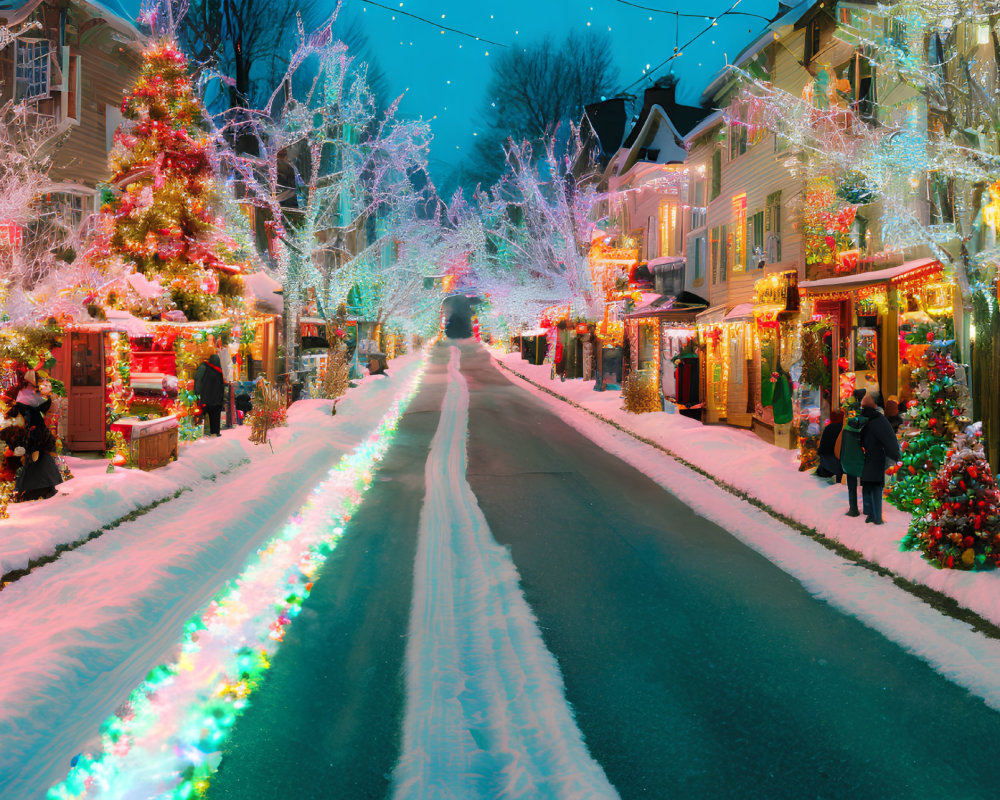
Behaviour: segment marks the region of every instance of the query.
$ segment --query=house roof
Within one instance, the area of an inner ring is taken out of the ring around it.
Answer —
[[[708,303],[702,298],[689,292],[683,291],[679,296],[661,295],[656,297],[649,302],[644,303],[627,316],[628,319],[637,319],[645,317],[674,318],[680,320],[688,320],[693,321],[696,315],[708,308]],[[644,294],[644,300],[649,296]]]
[[[626,162],[626,170],[638,160],[662,164],[683,163],[687,155],[683,140],[666,111],[658,105],[654,105],[648,113],[640,130],[634,129],[625,145],[629,152]],[[639,159],[639,150],[647,150],[647,157]]]
[[[621,146],[626,131],[627,113],[624,98],[613,98],[603,101],[587,105],[581,122],[581,131],[588,141],[597,146],[599,159],[603,166]]]
[[[758,37],[740,51],[731,63],[722,68],[716,76],[705,89],[702,95],[702,102],[706,105],[710,105],[714,97],[726,84],[734,68],[740,68],[761,52],[764,48],[775,41],[775,35],[779,30],[788,26],[793,26],[817,4],[818,0],[802,0],[789,8],[779,4],[779,11]]]
[[[646,90],[643,107],[623,146],[630,149],[640,135],[654,109],[658,108],[670,121],[676,132],[683,137],[703,119],[711,113],[713,109],[699,106],[689,106],[680,104],[675,101],[674,87],[656,87]]]
[[[108,25],[124,35],[138,42],[145,42],[147,38],[133,23],[130,19],[110,8],[97,0],[70,0],[75,4],[87,8],[95,18],[103,19]],[[42,4],[43,0],[0,0],[0,19],[7,25],[14,25],[24,21]]]

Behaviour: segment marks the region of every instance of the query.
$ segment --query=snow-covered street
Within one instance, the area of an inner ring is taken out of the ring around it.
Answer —
[[[247,0],[17,0],[0,7],[0,800],[781,800],[965,800],[1000,797],[989,754],[1000,732],[1000,3],[741,0],[719,9],[614,0],[602,4]]]
[[[4,774],[10,797],[33,797],[69,774],[56,796],[144,798],[190,789],[214,798],[311,796],[432,797],[438,790],[462,797],[816,796],[989,796],[992,778],[973,771],[947,775],[924,756],[926,738],[994,737],[1000,729],[1000,643],[939,612],[870,570],[856,565],[621,432],[505,377],[480,344],[438,345],[385,453],[351,513],[337,509],[352,484],[324,477],[335,458],[361,442],[418,369],[414,359],[388,379],[363,385],[323,433],[247,467],[255,488],[223,475],[208,498],[196,489],[33,572],[0,596],[37,634],[5,633],[12,690],[5,683]],[[226,655],[254,642],[263,631],[268,669],[241,679],[225,666]],[[200,733],[188,723],[236,692],[232,720]],[[30,600],[40,591],[69,591],[86,585],[60,615]],[[323,519],[340,520],[329,555],[312,565],[306,554],[325,536]],[[279,560],[244,568],[254,549],[277,534]],[[140,694],[122,707],[151,666],[175,665]],[[97,726],[116,709],[123,735],[99,742]],[[239,594],[215,595],[224,581],[239,574]],[[79,752],[91,753],[84,772],[68,763]],[[288,591],[301,593],[301,603],[272,605]],[[128,556],[154,564],[148,571],[126,567]],[[198,514],[216,524],[199,528]]]

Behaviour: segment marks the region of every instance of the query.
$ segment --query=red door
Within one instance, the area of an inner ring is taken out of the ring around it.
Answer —
[[[70,373],[68,387],[68,445],[70,450],[84,451],[105,450],[105,440],[105,387],[103,334],[98,332],[71,332],[70,337]]]

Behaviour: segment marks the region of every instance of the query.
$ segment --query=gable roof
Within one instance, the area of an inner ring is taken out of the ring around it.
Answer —
[[[72,4],[86,7],[93,17],[102,19],[113,29],[135,41],[141,43],[146,41],[147,37],[135,27],[132,21],[121,14],[112,10],[97,0],[71,0]],[[25,21],[45,0],[0,0],[0,19],[6,25],[15,25]]]
[[[623,146],[629,151],[620,171],[622,173],[626,172],[639,160],[651,163],[664,164],[676,164],[683,163],[687,155],[683,139],[670,118],[661,106],[655,104],[648,112],[640,130],[638,123]]]
[[[598,159],[603,167],[621,146],[626,131],[627,115],[625,98],[619,97],[587,105],[581,122],[581,134],[587,143],[594,146],[598,151]]]
[[[812,9],[818,5],[819,0],[801,0],[790,7],[780,3],[778,12],[771,22],[766,25],[762,32],[737,54],[732,63],[723,67],[705,89],[702,95],[702,103],[709,105],[717,93],[726,86],[733,69],[743,66],[773,42],[779,30],[788,26],[794,26]]]
[[[676,86],[654,86],[645,90],[644,95],[643,106],[637,119],[628,136],[623,143],[624,147],[631,148],[645,125],[654,107],[659,107],[660,111],[668,117],[675,131],[682,137],[692,128],[711,112],[711,108],[699,106],[688,106],[677,103],[675,97]]]

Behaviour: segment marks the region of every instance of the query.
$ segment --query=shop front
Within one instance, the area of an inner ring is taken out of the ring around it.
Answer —
[[[697,315],[707,307],[707,303],[695,296],[683,294],[679,297],[663,296],[629,314],[626,319],[626,331],[628,338],[631,370],[651,381],[667,410],[686,411],[697,406],[700,412],[699,361],[695,325]]]
[[[771,274],[755,282],[753,308],[754,361],[751,369],[749,389],[753,407],[750,427],[759,437],[776,446],[790,449],[798,446],[798,437],[793,425],[795,413],[794,409],[793,388],[797,383],[801,359],[801,322],[800,297],[796,271],[790,270]]]
[[[856,389],[870,389],[880,392],[884,399],[895,395],[902,405],[912,397],[911,370],[919,352],[929,339],[953,337],[953,283],[944,277],[942,265],[935,259],[927,258],[908,262],[896,267],[858,274],[801,283],[806,300],[808,318],[803,331],[804,355],[804,380],[818,390],[822,414],[841,407]]]
[[[765,441],[783,447],[793,447],[792,423],[792,376],[799,358],[800,314],[796,272],[775,272],[755,282],[753,302],[739,304],[729,309],[723,306],[707,309],[697,316],[698,343],[702,359],[701,377],[704,390],[704,423],[723,423],[752,430]]]

